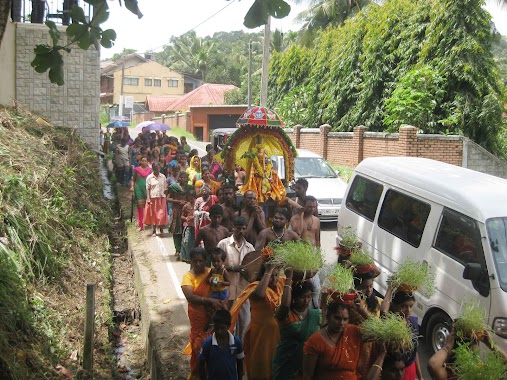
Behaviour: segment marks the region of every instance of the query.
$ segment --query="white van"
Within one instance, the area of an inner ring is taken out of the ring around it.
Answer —
[[[449,323],[458,316],[463,302],[470,300],[477,302],[485,309],[488,326],[496,333],[495,342],[507,352],[507,180],[430,159],[401,157],[379,157],[365,159],[356,168],[350,181],[339,213],[337,243],[344,228],[352,226],[366,250],[370,252],[383,273],[376,279],[377,291],[385,295],[387,277],[405,257],[427,263],[435,271],[437,290],[431,298],[426,298],[417,292],[414,309],[429,347],[436,351],[442,347],[449,332]]]

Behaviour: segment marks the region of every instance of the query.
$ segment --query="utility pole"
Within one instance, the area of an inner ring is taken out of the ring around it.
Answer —
[[[121,79],[120,99],[119,110],[119,116],[123,116],[124,98],[123,100],[124,88],[124,62],[122,62]]]
[[[270,21],[272,17],[268,16],[268,20],[265,26],[264,32],[263,51],[262,71],[261,78],[261,87],[260,102],[260,106],[265,107],[267,106],[268,82],[268,76],[270,53]]]
[[[252,63],[252,41],[249,41],[248,60],[248,87],[247,91],[248,107],[249,109],[251,106],[251,91]]]

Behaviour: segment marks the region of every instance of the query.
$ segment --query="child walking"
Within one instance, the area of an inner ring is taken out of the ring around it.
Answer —
[[[226,253],[221,249],[217,247],[210,250],[211,260],[213,267],[210,272],[210,277],[209,275],[208,281],[211,286],[212,295],[211,293],[210,298],[214,298],[223,301],[228,301],[228,291],[227,287],[231,285],[230,284],[229,276],[224,264],[226,257]]]
[[[194,212],[194,205],[196,197],[196,194],[194,190],[190,190],[186,199],[187,203],[183,206],[181,218],[183,223],[183,228],[181,250],[180,254],[181,260],[186,263],[190,263],[190,250],[194,248],[195,244]]]
[[[215,312],[212,319],[214,330],[214,334],[204,340],[201,349],[199,356],[199,368],[201,380],[210,380],[214,379],[229,380],[241,380],[243,376],[243,362],[244,354],[242,345],[240,339],[228,331],[231,321],[231,315],[228,310],[220,309]]]

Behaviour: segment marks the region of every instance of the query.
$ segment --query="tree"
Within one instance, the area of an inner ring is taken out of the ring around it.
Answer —
[[[120,53],[116,53],[112,56],[111,60],[114,61],[116,61],[128,55],[133,54],[137,52],[137,50],[128,48],[124,48],[122,52]]]
[[[372,0],[309,0],[309,8],[298,14],[297,20],[303,23],[303,27],[300,31],[301,39],[301,43],[306,46],[311,46],[319,30],[324,30],[327,26],[335,27],[344,23],[346,19],[352,17],[369,4]],[[300,3],[304,0],[296,0],[296,3]]]
[[[506,92],[491,53],[492,35],[489,15],[482,9],[480,0],[452,0],[415,2],[411,0],[389,0],[381,6],[373,3],[341,26],[327,29],[319,34],[312,49],[294,45],[285,52],[273,54],[270,67],[270,107],[285,107],[293,121],[311,128],[327,122],[334,130],[349,131],[358,125],[364,125],[373,131],[393,130],[402,123],[417,125],[424,133],[462,133],[496,154],[501,151],[499,140],[503,124],[502,113]],[[301,108],[297,113],[291,107],[297,100]]]

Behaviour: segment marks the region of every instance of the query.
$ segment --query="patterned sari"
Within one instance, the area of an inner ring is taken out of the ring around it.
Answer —
[[[300,320],[299,315],[291,310],[286,321],[279,322],[280,328],[280,340],[276,348],[275,355],[273,359],[273,380],[290,379],[296,379],[302,377],[303,348],[305,341],[314,333],[319,330],[320,316],[320,310],[309,308],[305,318]]]

